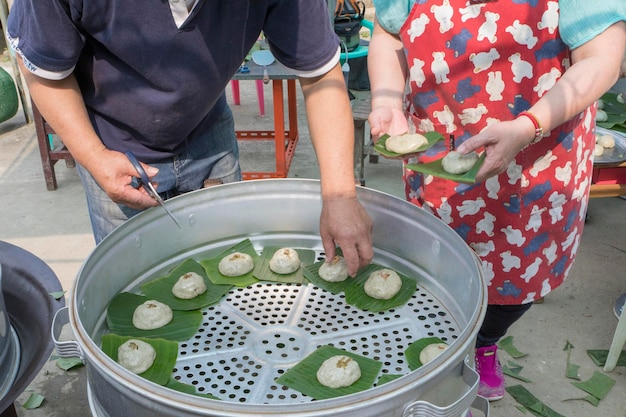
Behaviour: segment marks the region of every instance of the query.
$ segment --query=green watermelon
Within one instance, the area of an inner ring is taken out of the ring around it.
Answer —
[[[1,66],[0,69],[0,122],[3,122],[13,117],[17,113],[18,107],[18,94],[13,80],[10,74],[5,71]]]

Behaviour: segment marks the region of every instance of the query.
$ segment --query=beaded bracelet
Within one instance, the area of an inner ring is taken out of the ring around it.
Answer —
[[[538,142],[544,137],[544,133],[543,128],[539,120],[535,115],[530,112],[526,111],[522,111],[524,112],[519,113],[517,117],[524,116],[531,120],[535,128],[535,134],[534,139],[528,144],[534,144]]]

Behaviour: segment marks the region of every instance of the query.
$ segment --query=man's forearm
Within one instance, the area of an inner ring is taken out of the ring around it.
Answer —
[[[351,108],[347,90],[340,67],[338,65],[325,75],[314,80],[301,80],[307,111],[307,117],[312,140],[319,164],[322,183],[322,194],[323,198],[334,197],[351,197],[356,195],[353,165],[354,139],[354,131],[351,113]]]

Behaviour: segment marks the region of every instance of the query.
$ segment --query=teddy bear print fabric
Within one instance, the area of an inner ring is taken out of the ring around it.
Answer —
[[[544,296],[562,283],[572,265],[583,229],[593,165],[594,121],[595,109],[589,109],[569,122],[547,133],[543,139],[520,152],[504,173],[478,184],[462,184],[406,170],[404,176],[407,198],[440,218],[460,234],[480,257],[489,289],[489,304],[524,304]],[[437,131],[460,143],[493,123],[512,119],[528,108],[554,86],[569,65],[569,50],[561,40],[558,31],[558,2],[542,0],[504,0],[470,5],[467,0],[417,0],[399,33],[405,48],[410,78],[406,105],[409,116],[417,131]],[[429,162],[443,157],[450,147],[450,143],[440,143],[409,163]]]

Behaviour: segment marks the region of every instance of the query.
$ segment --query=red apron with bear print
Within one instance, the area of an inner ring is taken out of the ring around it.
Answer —
[[[573,263],[583,229],[593,166],[594,125],[595,109],[590,109],[550,132],[543,139],[520,152],[505,172],[480,184],[462,184],[406,170],[404,176],[407,199],[433,213],[459,233],[480,257],[488,286],[490,304],[521,304],[531,302],[545,295],[562,283]],[[513,1],[507,0],[471,5],[465,0],[420,0],[399,32],[405,48],[410,78],[407,109],[417,131],[438,131],[446,136],[453,135],[457,144],[476,134],[490,124],[513,119],[521,112],[526,110],[552,87],[569,65],[569,51],[558,35],[558,2],[542,0]],[[449,148],[449,143],[440,143],[409,163],[428,162],[443,157]]]

